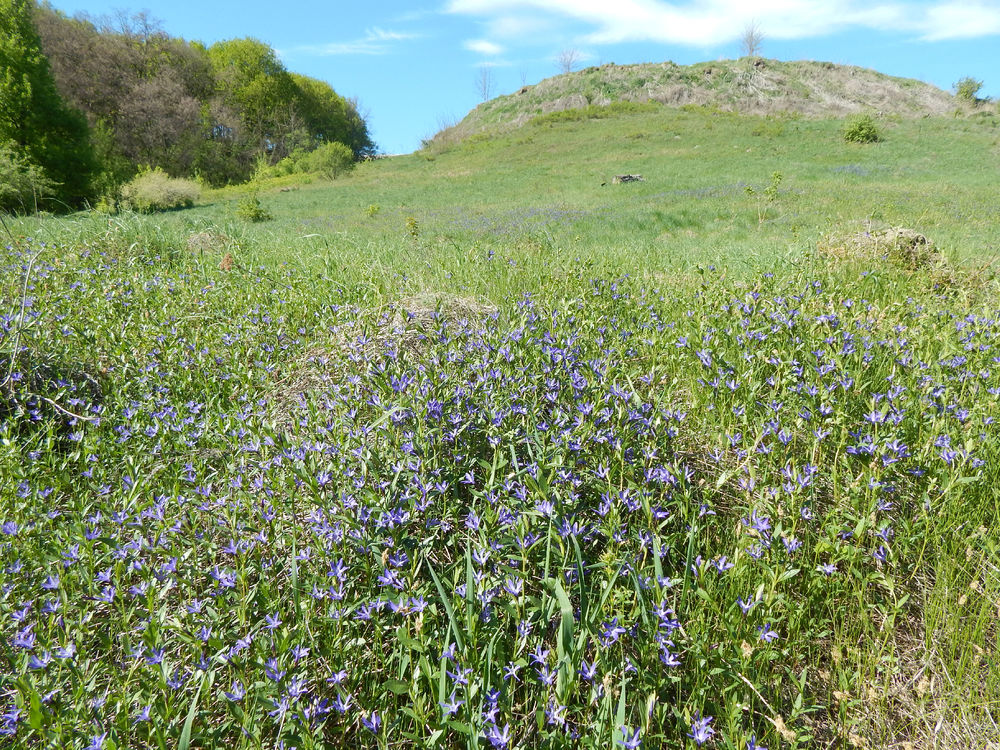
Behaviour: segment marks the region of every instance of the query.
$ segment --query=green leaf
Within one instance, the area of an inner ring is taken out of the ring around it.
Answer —
[[[619,698],[614,725],[615,729],[625,724],[626,687],[625,677],[623,674]]]
[[[464,641],[462,631],[457,622],[450,600],[445,591],[429,560],[426,560],[429,571],[447,615],[448,617],[450,626],[459,650],[464,650]]]
[[[207,675],[199,685],[192,700],[189,710],[182,729],[178,744],[178,750],[189,750],[193,726],[197,711],[197,707],[200,694],[207,678]]]
[[[37,692],[32,691],[30,701],[28,713],[28,723],[31,728],[36,730],[40,730],[42,726],[42,716],[40,698]]]
[[[558,579],[551,579],[551,584],[560,608],[560,627],[557,641],[558,673],[557,693],[562,699],[572,680],[573,671],[574,641],[575,622],[572,605],[566,592],[561,583]]]
[[[661,549],[660,540],[658,535],[653,535],[653,558],[654,570],[656,577],[656,582],[657,588],[659,591],[660,581],[664,578],[663,573],[661,555]]]
[[[423,643],[412,638],[400,628],[396,633],[397,641],[402,645],[411,650],[416,651],[419,653],[424,653],[426,649]]]
[[[408,693],[410,688],[409,683],[399,680],[394,680],[390,679],[382,683],[382,692],[391,692],[397,695],[402,695]]]
[[[801,570],[800,568],[796,568],[785,571],[780,577],[778,581],[783,581],[791,578],[796,576]]]

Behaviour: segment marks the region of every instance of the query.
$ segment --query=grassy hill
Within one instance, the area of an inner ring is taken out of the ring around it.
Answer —
[[[795,113],[813,117],[834,117],[863,112],[912,117],[949,114],[962,107],[954,96],[922,81],[886,75],[870,69],[810,61],[789,62],[759,58],[745,58],[682,66],[671,62],[625,65],[606,64],[546,79],[509,95],[496,97],[476,107],[459,123],[439,134],[441,138],[462,138],[486,129],[518,127],[541,115],[586,107],[605,107],[618,103],[656,103],[668,106],[698,105],[730,111],[759,115]]]
[[[994,748],[1000,719],[1000,517],[994,491],[1000,479],[1000,288],[991,270],[1000,250],[995,178],[1000,166],[1000,119],[991,113],[914,119],[882,112],[878,144],[845,143],[843,117],[751,114],[638,102],[562,111],[369,163],[336,182],[283,180],[216,191],[195,208],[154,215],[84,213],[13,220],[0,259],[0,685],[0,736],[13,747],[586,748]],[[255,189],[274,221],[242,222],[237,204]],[[612,184],[621,173],[642,174],[643,182]]]

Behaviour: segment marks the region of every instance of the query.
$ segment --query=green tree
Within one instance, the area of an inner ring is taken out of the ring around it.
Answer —
[[[78,204],[91,195],[91,177],[95,167],[86,121],[81,114],[67,107],[57,90],[48,61],[42,51],[40,39],[33,22],[34,3],[29,0],[0,0],[0,142],[8,142],[29,161],[38,165],[55,185],[55,196],[67,204]]]
[[[294,110],[295,87],[292,79],[271,47],[255,39],[245,38],[224,41],[211,45],[208,52],[225,103],[237,111],[247,131],[248,136],[257,140],[261,148],[272,156],[275,160],[284,156],[283,135],[298,126]]]
[[[296,87],[296,109],[303,121],[304,126],[315,140],[317,145],[336,141],[347,145],[357,158],[374,153],[375,148],[364,120],[358,112],[355,103],[337,94],[331,86],[325,82],[314,78],[292,73],[291,78]]]
[[[52,194],[53,186],[39,166],[30,162],[12,143],[0,143],[0,210],[15,213],[29,213],[35,210],[41,200]]]

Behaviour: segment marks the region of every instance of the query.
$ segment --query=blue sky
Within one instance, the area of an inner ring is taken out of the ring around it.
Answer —
[[[507,93],[557,73],[556,59],[562,50],[578,50],[581,65],[671,61],[683,64],[739,56],[739,36],[748,23],[756,22],[765,35],[762,55],[785,60],[810,59],[870,67],[886,73],[921,79],[947,89],[965,75],[985,81],[980,95],[1000,96],[1000,0],[557,0],[391,0],[263,3],[257,0],[146,0],[132,7],[119,0],[53,0],[54,7],[72,16],[80,11],[99,16],[120,8],[151,13],[170,34],[209,43],[228,38],[253,36],[274,46],[290,70],[326,80],[342,95],[357,97],[379,148],[386,153],[410,152],[443,125],[458,120],[481,100],[476,82],[484,65],[491,71],[495,94]]]

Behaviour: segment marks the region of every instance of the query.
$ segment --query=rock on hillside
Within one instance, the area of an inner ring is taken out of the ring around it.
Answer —
[[[550,78],[479,105],[459,123],[446,131],[451,138],[461,138],[486,129],[518,127],[539,115],[591,105],[604,106],[617,102],[658,102],[668,106],[701,105],[754,114],[797,112],[807,116],[838,116],[867,111],[906,116],[938,115],[953,112],[959,104],[954,96],[922,81],[890,76],[865,68],[810,61],[786,62],[755,57],[683,66],[669,62],[653,64],[616,65],[612,63]]]

